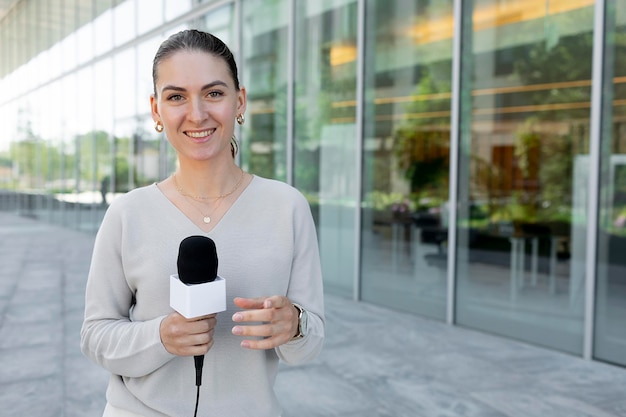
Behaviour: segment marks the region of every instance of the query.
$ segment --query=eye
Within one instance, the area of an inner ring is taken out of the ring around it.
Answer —
[[[222,96],[223,96],[223,92],[213,90],[215,91],[209,91],[207,94],[208,97],[213,98],[218,98]]]
[[[167,97],[168,102],[169,101],[179,101],[183,99],[183,96],[179,94],[173,94]]]

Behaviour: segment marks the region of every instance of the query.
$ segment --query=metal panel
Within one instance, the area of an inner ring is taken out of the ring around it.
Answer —
[[[452,70],[451,122],[449,190],[449,215],[448,232],[447,287],[446,321],[449,325],[454,323],[455,311],[455,302],[457,237],[456,228],[457,218],[458,196],[459,153],[461,133],[460,125],[461,115],[461,63],[463,42],[463,7],[462,0],[454,0],[454,22]]]
[[[590,132],[589,179],[588,190],[590,190],[587,217],[585,292],[584,330],[583,339],[583,357],[588,360],[592,359],[593,347],[596,276],[598,223],[599,203],[599,186],[602,131],[603,87],[605,82],[604,75],[604,66],[605,18],[606,5],[605,0],[596,0],[595,8],[592,83],[591,122]]]
[[[365,0],[359,0],[357,6],[357,64],[356,101],[357,105],[356,109],[355,150],[355,178],[359,178],[355,196],[354,237],[354,259],[353,268],[354,272],[353,289],[353,299],[357,301],[360,299],[361,241],[361,215],[362,187],[362,171],[364,131],[363,127],[364,117],[364,107],[365,59],[365,7],[366,9]]]

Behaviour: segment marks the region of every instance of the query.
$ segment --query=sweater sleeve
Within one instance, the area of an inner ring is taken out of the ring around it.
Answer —
[[[113,204],[106,213],[96,238],[85,294],[85,314],[81,334],[81,349],[84,354],[98,364],[112,373],[118,375],[132,377],[146,376],[175,357],[167,352],[161,342],[160,335],[160,324],[164,316],[144,321],[133,321],[131,314],[135,299],[134,294],[126,280],[123,263],[123,225],[122,217],[123,207]]]
[[[293,365],[305,363],[312,360],[318,355],[322,348],[324,340],[324,330],[325,326],[322,276],[317,236],[309,205],[304,196],[298,193],[293,219],[294,223],[294,254],[292,262],[291,273],[287,295],[291,302],[299,304],[308,312],[308,329],[305,337],[282,345],[276,348],[279,358],[288,364]]]

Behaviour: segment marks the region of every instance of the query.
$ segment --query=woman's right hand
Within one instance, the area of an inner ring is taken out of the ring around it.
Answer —
[[[213,345],[213,337],[216,324],[216,314],[207,315],[189,319],[174,311],[163,319],[160,325],[160,335],[162,343],[167,351],[172,354],[180,356],[194,356],[206,354]]]

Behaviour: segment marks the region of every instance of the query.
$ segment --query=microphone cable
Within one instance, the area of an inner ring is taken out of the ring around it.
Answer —
[[[200,391],[200,385],[197,385],[197,390],[196,401],[195,406],[194,417],[197,417],[198,407],[199,403]]]
[[[202,371],[204,360],[204,355],[198,355],[194,357],[194,362],[196,373],[196,383],[197,389],[195,409],[194,413],[194,417],[197,417],[198,408],[199,404],[200,391],[200,387],[202,383]]]

